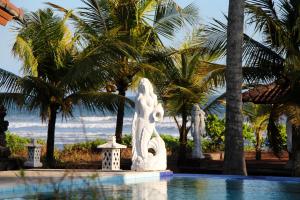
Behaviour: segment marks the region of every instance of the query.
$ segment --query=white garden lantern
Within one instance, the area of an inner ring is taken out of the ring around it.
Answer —
[[[42,167],[42,163],[40,162],[41,154],[41,147],[43,146],[38,144],[36,139],[32,139],[32,140],[31,144],[27,145],[28,149],[28,159],[24,164],[24,166],[28,167],[32,167],[34,168],[38,167]]]
[[[103,149],[102,154],[102,170],[110,170],[108,171],[116,170],[120,170],[120,156],[121,152],[120,149],[128,148],[127,147],[127,146],[116,143],[116,138],[117,137],[113,136],[108,140],[108,142],[102,145],[100,145],[96,148]]]

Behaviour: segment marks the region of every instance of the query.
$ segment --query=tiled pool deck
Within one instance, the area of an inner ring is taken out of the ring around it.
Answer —
[[[111,171],[89,170],[63,170],[55,169],[51,170],[47,169],[38,169],[36,170],[14,171],[4,171],[0,172],[0,197],[6,196],[8,197],[13,194],[28,194],[42,192],[49,192],[54,190],[57,188],[67,190],[73,190],[77,188],[81,188],[85,186],[94,185],[117,184],[127,184],[152,180],[157,181],[164,177],[169,177],[174,174],[170,171],[141,172],[129,171]]]

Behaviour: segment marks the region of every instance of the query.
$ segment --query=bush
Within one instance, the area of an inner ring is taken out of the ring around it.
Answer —
[[[283,145],[284,146],[287,148],[287,139],[286,126],[282,124],[279,124],[278,127],[280,135]]]
[[[31,139],[29,138],[19,136],[16,134],[12,133],[8,131],[7,130],[6,135],[7,147],[9,147],[12,154],[15,155],[21,154],[25,151],[27,151],[27,146],[30,142],[31,144]],[[44,140],[38,139],[37,142],[39,144],[45,146],[46,142]]]
[[[245,123],[244,125],[243,123],[243,135],[245,142],[245,148],[247,145],[247,148],[255,147],[256,143],[256,140],[254,131],[249,124]]]
[[[208,138],[206,139],[205,146],[205,151],[217,151],[224,150],[225,130],[225,119],[221,119],[216,115],[209,115],[207,116],[206,125],[206,130]]]
[[[27,147],[25,146],[30,143],[30,139],[28,138],[21,137],[15,134],[8,132],[6,134],[7,147],[9,147],[12,153],[12,154],[16,154],[22,151],[25,151]]]
[[[98,140],[83,142],[74,144],[70,144],[64,145],[64,150],[63,148],[62,153],[70,153],[78,151],[89,151],[96,152],[97,150],[97,146],[102,144],[106,143],[106,141],[102,139],[96,139]]]
[[[225,146],[224,147],[225,135],[225,119],[221,119],[216,115],[208,115],[206,122],[206,124],[207,138],[203,139],[202,146],[203,144],[203,151],[209,152],[208,151],[214,152],[212,151],[223,151]],[[253,129],[249,125],[245,123],[244,125],[243,123],[243,135],[245,142],[245,150],[253,150],[256,143],[255,137]]]
[[[123,136],[122,139],[122,144],[128,146],[126,147],[131,147],[132,146],[131,143],[132,136],[131,135],[127,135],[127,134]]]

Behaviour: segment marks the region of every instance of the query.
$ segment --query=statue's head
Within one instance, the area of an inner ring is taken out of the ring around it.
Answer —
[[[153,92],[153,88],[151,82],[146,78],[142,78],[139,84],[138,91],[140,93],[142,93],[146,95],[151,95]]]
[[[192,112],[199,112],[201,110],[198,104],[194,104],[192,108]]]

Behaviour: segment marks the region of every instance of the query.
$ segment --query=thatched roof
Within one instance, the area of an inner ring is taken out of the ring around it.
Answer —
[[[256,104],[272,104],[279,103],[285,100],[290,93],[291,92],[291,88],[287,81],[286,81],[282,83],[278,82],[274,82],[270,84],[264,85],[259,85],[253,88],[248,90],[248,91],[243,93],[242,96],[243,102],[252,102]]]

